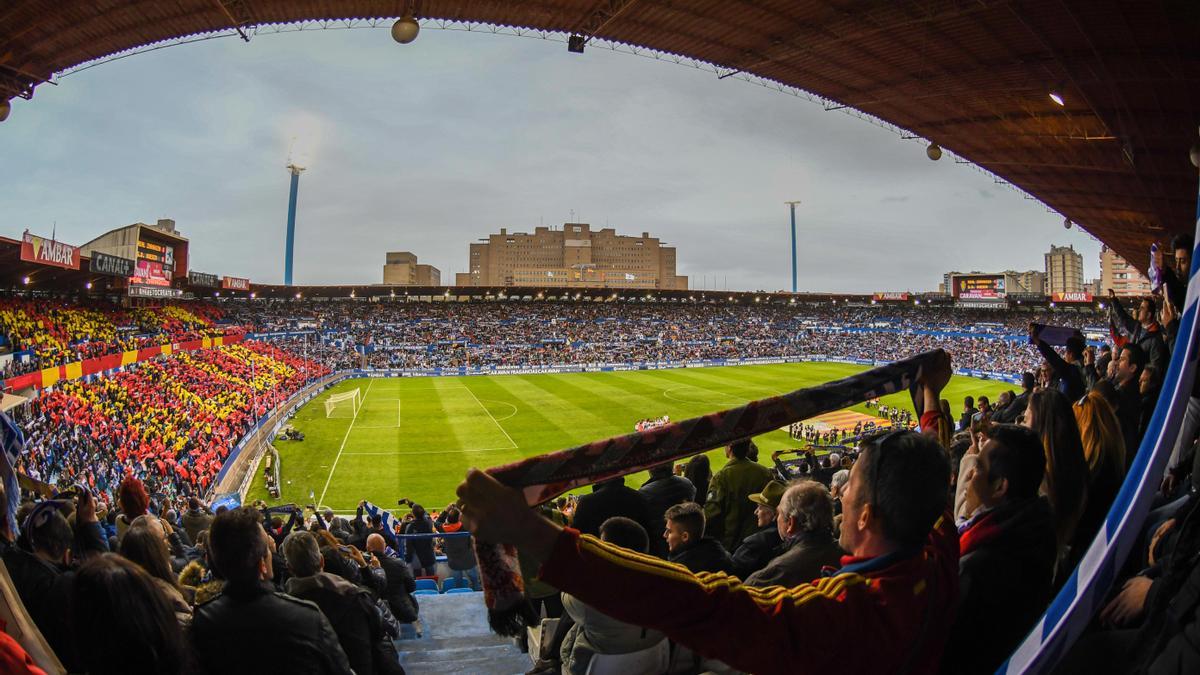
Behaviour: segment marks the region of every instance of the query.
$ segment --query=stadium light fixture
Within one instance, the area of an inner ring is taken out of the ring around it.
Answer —
[[[391,29],[391,34],[394,40],[400,44],[408,44],[414,41],[418,36],[420,29],[420,25],[414,18],[411,13],[406,13],[403,17],[397,20],[393,25]]]

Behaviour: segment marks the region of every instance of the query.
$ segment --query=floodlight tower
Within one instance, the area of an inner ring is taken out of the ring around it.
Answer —
[[[797,294],[797,256],[796,233],[796,205],[802,203],[798,200],[784,202],[790,207],[791,223],[791,252],[792,292]]]
[[[287,222],[284,279],[284,286],[293,286],[293,258],[295,231],[295,220],[298,191],[299,176],[306,169],[289,160],[287,167],[291,175]]]

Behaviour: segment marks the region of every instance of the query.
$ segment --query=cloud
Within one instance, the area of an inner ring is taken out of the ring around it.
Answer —
[[[1061,218],[964,165],[926,160],[922,147],[862,120],[730,78],[600,49],[570,56],[561,43],[428,29],[413,45],[397,46],[383,30],[317,31],[258,37],[252,42],[214,40],[147,53],[81,72],[18,103],[0,131],[0,152],[14,168],[0,187],[0,204],[13,235],[27,226],[37,232],[57,220],[60,239],[79,242],[132,222],[172,216],[192,243],[191,264],[198,270],[280,282],[289,179],[284,166],[292,137],[309,146],[291,150],[308,168],[300,180],[295,275],[299,283],[376,283],[386,250],[411,250],[450,279],[465,268],[469,243],[503,227],[522,231],[575,218],[635,235],[645,230],[678,248],[680,272],[715,287],[776,289],[790,287],[790,220],[785,201],[796,199],[801,289],[855,291],[934,289],[946,269],[1038,269],[1050,244],[1074,244],[1095,277],[1099,246],[1083,232],[1061,229]]]

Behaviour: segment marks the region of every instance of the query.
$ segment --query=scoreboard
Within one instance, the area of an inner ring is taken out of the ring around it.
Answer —
[[[159,264],[163,269],[173,272],[175,264],[174,253],[174,247],[170,245],[139,239],[137,249],[137,259]]]
[[[1001,274],[993,274],[991,275],[955,275],[952,279],[952,294],[954,298],[968,300],[994,300],[1006,298],[1005,281],[1005,276]]]

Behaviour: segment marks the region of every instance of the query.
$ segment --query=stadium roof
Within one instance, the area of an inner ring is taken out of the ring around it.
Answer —
[[[34,87],[79,64],[183,37],[239,31],[248,39],[258,27],[317,20],[360,20],[391,17],[413,6],[419,18],[563,32],[684,56],[718,66],[723,75],[745,73],[811,92],[829,101],[827,107],[857,109],[934,143],[1018,186],[1083,227],[1132,262],[1144,267],[1148,243],[1194,227],[1198,175],[1188,158],[1200,121],[1200,2],[1178,0],[802,0],[542,0],[534,2],[497,2],[490,0],[106,0],[102,2],[9,0],[0,11],[0,99],[32,95]]]

